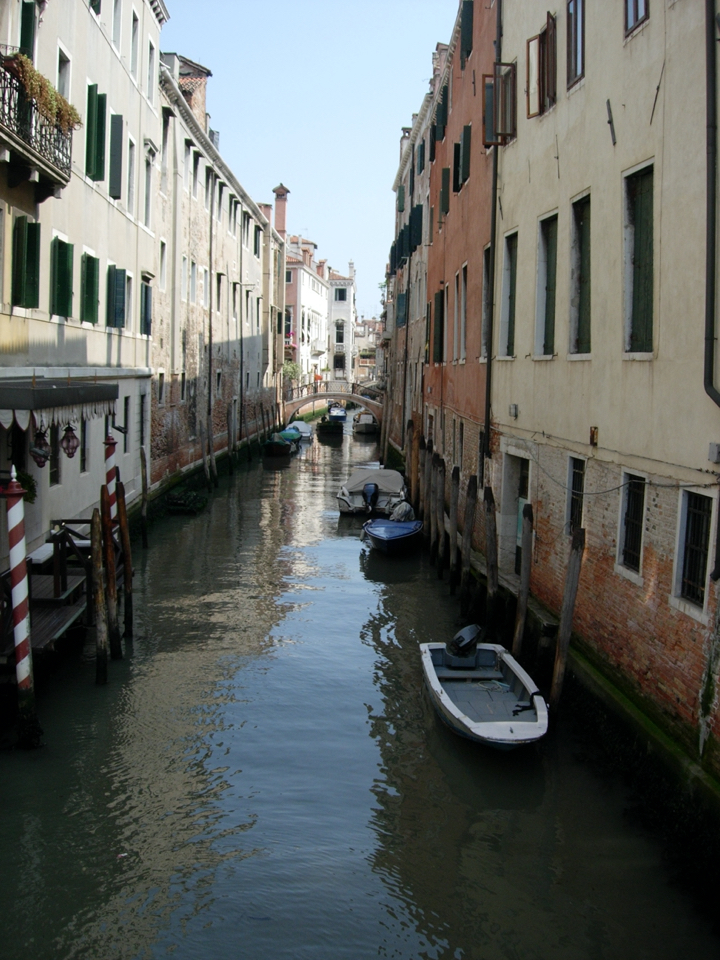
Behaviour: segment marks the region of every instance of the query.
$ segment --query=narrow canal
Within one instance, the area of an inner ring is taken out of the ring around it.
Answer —
[[[458,605],[423,556],[388,562],[360,542],[358,525],[338,518],[334,494],[354,465],[377,458],[376,447],[345,437],[341,448],[314,443],[288,469],[271,471],[254,462],[223,482],[204,515],[164,520],[152,527],[150,550],[136,553],[136,638],[133,653],[111,667],[111,685],[95,688],[92,661],[64,663],[41,690],[40,713],[48,745],[33,753],[1,753],[0,888],[4,900],[0,954],[7,960],[175,958],[179,960],[338,960],[446,958],[488,960],[629,960],[718,959],[720,941],[684,890],[673,883],[659,843],[627,819],[623,784],[586,762],[572,731],[560,722],[538,747],[503,755],[464,742],[440,726],[422,689],[418,643],[446,639],[458,626]]]

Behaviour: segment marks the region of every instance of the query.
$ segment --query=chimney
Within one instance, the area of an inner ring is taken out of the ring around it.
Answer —
[[[208,116],[206,110],[206,96],[207,80],[212,74],[210,70],[184,57],[179,56],[178,83],[181,91],[200,126],[206,133],[208,128]]]
[[[275,206],[275,229],[284,241],[286,234],[286,219],[287,197],[290,192],[281,182],[273,191],[276,197]]]
[[[273,211],[272,204],[266,203],[259,203],[258,205],[260,210],[271,225],[272,225],[272,213]]]

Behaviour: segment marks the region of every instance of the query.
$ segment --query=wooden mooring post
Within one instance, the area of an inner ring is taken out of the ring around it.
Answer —
[[[413,461],[414,435],[414,423],[411,419],[407,421],[406,429],[405,448],[405,469],[406,483],[408,490],[408,501],[412,504],[415,481],[412,467]]]
[[[485,511],[486,543],[486,580],[487,584],[486,623],[489,636],[495,635],[497,626],[497,607],[499,586],[497,540],[496,511],[494,495],[491,487],[486,485],[483,496]]]
[[[140,447],[141,474],[141,528],[142,548],[147,550],[148,546],[147,521],[148,493],[147,459],[144,447]]]
[[[521,653],[526,619],[531,577],[533,532],[533,512],[531,503],[526,503],[523,508],[522,517],[521,558],[520,584],[517,599],[516,613],[512,649],[512,655],[517,658]]]
[[[92,579],[94,599],[95,626],[96,668],[96,684],[103,685],[108,682],[108,635],[107,614],[103,576],[102,524],[99,509],[95,508],[92,515],[91,530],[91,551]]]
[[[212,485],[216,488],[218,487],[219,483],[215,452],[214,435],[213,422],[211,412],[208,412],[207,421],[208,419],[208,440],[210,464],[212,479]]]
[[[558,631],[556,653],[550,697],[550,710],[556,710],[560,699],[564,678],[571,633],[573,616],[585,543],[585,528],[577,528],[573,533],[569,558],[559,627]]]
[[[234,465],[233,461],[234,457],[234,444],[233,421],[233,413],[232,404],[228,404],[227,409],[227,440],[228,462],[228,470],[230,475],[232,475],[234,471]]]
[[[451,478],[450,510],[449,519],[449,555],[450,589],[451,596],[455,594],[458,580],[458,551],[457,547],[460,471],[459,466],[455,466],[452,471]]]
[[[432,440],[428,440],[426,450],[425,464],[423,484],[424,492],[424,533],[426,541],[431,541],[432,537],[432,518],[433,514],[432,487],[433,461],[433,444]]]
[[[124,637],[128,640],[132,640],[133,634],[133,573],[130,538],[127,517],[126,502],[124,486],[123,482],[117,482],[118,518],[120,537],[123,556],[123,573]]]
[[[445,526],[445,503],[444,498],[445,492],[446,466],[444,458],[438,457],[437,480],[437,497],[436,501],[438,534],[437,535],[437,571],[438,579],[442,579],[446,560],[446,556],[445,543],[446,539]]]
[[[111,660],[122,659],[122,648],[118,621],[117,600],[117,583],[113,533],[113,525],[110,512],[110,503],[107,485],[103,485],[101,489],[101,516],[105,563],[107,616],[110,652]]]
[[[431,563],[435,563],[437,558],[438,536],[437,513],[437,508],[439,460],[439,454],[433,453],[431,464],[430,503],[430,559]]]
[[[418,447],[418,465],[416,479],[415,501],[413,505],[419,518],[422,519],[425,515],[425,471],[426,449],[426,442],[424,436],[420,436]]]
[[[472,553],[472,539],[475,519],[477,499],[478,479],[476,475],[469,477],[467,489],[461,547],[461,580],[460,589],[461,609],[464,614],[468,612],[470,606],[472,591],[471,557]]]
[[[199,423],[199,434],[201,449],[204,475],[209,492],[212,490],[212,484],[210,474],[207,452],[207,446],[204,421],[200,418]]]

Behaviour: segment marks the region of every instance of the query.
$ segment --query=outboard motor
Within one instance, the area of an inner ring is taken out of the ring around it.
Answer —
[[[484,629],[475,623],[460,630],[446,646],[447,651],[451,656],[458,657],[473,657],[476,652],[478,642],[482,642],[484,633]]]
[[[363,502],[367,513],[371,513],[374,509],[377,503],[379,496],[379,488],[377,484],[370,481],[363,486],[362,495]]]

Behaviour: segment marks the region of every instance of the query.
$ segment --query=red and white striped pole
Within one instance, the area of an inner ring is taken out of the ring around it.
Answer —
[[[13,464],[10,484],[6,487],[9,558],[11,573],[11,588],[17,687],[18,691],[18,728],[20,745],[26,747],[38,746],[42,735],[36,715],[30,634],[29,599],[24,521],[24,498],[25,491],[17,479],[16,469]]]
[[[110,513],[111,519],[114,523],[117,518],[116,483],[116,476],[115,459],[114,455],[117,442],[109,432],[104,442],[105,446],[106,483],[110,502]]]

